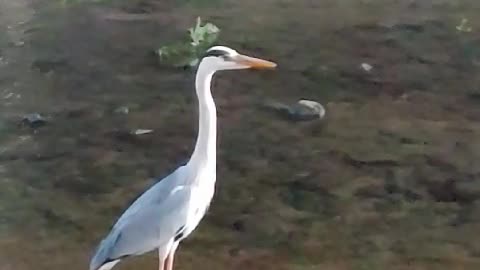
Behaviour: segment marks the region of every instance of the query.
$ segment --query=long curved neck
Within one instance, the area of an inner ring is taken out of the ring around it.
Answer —
[[[216,164],[216,148],[217,126],[217,117],[215,104],[211,92],[211,83],[214,72],[208,69],[207,67],[200,65],[197,72],[195,84],[199,108],[199,116],[198,135],[195,147],[189,163],[195,166],[202,167],[208,167],[215,170]]]

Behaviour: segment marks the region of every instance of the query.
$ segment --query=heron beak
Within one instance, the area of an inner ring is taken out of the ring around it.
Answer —
[[[276,63],[269,61],[244,55],[239,55],[235,57],[234,61],[239,64],[247,66],[254,69],[272,69],[276,67],[277,65]]]

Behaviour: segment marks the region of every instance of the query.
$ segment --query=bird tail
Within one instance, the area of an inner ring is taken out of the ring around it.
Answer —
[[[103,240],[101,242],[97,248],[94,255],[91,260],[89,270],[110,270],[114,265],[120,261],[120,258],[111,258],[111,252],[114,245],[118,236],[118,235],[114,234],[110,234]]]
[[[117,260],[110,261],[103,264],[97,269],[99,270],[109,270],[115,266],[120,260],[121,259],[117,259]]]

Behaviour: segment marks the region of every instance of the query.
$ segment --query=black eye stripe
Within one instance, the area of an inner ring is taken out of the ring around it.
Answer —
[[[211,50],[205,53],[204,57],[213,56],[218,57],[225,56],[229,56],[229,53],[223,50]]]

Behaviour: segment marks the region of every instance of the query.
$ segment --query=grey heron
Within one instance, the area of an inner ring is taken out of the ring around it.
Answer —
[[[159,262],[159,270],[172,270],[175,252],[180,242],[191,234],[205,214],[214,194],[216,178],[216,147],[217,121],[216,108],[210,88],[213,75],[217,71],[255,68],[260,69],[276,68],[276,64],[269,61],[243,55],[232,49],[224,46],[214,46],[208,50],[200,62],[196,74],[195,85],[199,108],[199,123],[198,134],[194,150],[188,162],[163,179],[159,181],[136,199],[120,217],[106,237],[102,240],[90,262],[90,270],[109,270],[122,259],[136,255],[140,255],[153,250],[158,250]]]

